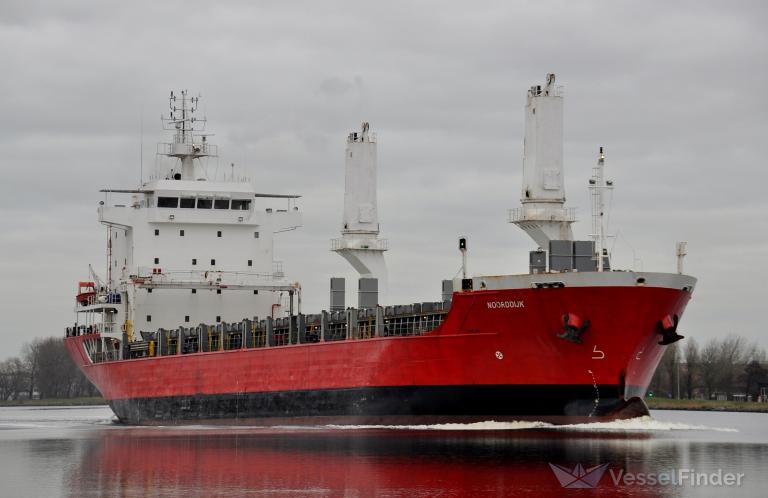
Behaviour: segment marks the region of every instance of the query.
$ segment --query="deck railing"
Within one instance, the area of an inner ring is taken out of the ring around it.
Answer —
[[[351,309],[307,315],[301,314],[278,318],[246,319],[233,323],[200,324],[194,327],[184,327],[138,332],[139,340],[123,344],[121,354],[91,355],[94,361],[110,361],[132,358],[181,355],[207,352],[271,347],[336,341],[365,340],[380,337],[398,337],[423,335],[440,327],[448,313],[451,302],[429,302],[367,309]],[[73,332],[68,328],[67,335],[79,335],[80,330]],[[94,329],[87,329],[86,333],[93,333]]]

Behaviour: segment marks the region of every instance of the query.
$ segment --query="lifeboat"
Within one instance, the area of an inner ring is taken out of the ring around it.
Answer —
[[[80,281],[78,284],[78,292],[76,296],[76,301],[81,305],[85,306],[92,302],[96,294],[96,286],[95,282],[89,281]]]

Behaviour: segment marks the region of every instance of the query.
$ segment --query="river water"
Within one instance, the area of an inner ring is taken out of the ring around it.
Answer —
[[[206,427],[127,427],[114,424],[108,407],[28,408],[0,408],[0,497],[238,497],[245,496],[292,497],[400,497],[609,496],[768,496],[768,414],[665,411],[654,411],[653,417],[628,421],[555,427],[540,423],[492,423],[403,427],[326,427],[236,428]]]

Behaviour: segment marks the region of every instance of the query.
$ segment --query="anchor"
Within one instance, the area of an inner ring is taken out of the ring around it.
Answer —
[[[590,327],[590,320],[584,320],[582,321],[580,317],[572,313],[567,313],[563,315],[564,331],[562,334],[558,334],[557,337],[578,344],[582,344],[581,335]]]
[[[684,336],[678,335],[676,331],[679,321],[679,316],[676,314],[671,317],[667,315],[661,320],[657,321],[657,332],[662,335],[662,340],[657,343],[660,345],[670,345],[684,338]]]

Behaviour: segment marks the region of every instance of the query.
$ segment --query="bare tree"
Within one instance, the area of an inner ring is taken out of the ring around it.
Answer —
[[[649,390],[660,395],[663,393],[668,396],[674,395],[676,388],[676,377],[677,363],[679,356],[676,343],[675,345],[666,347],[662,357],[649,386]]]
[[[35,339],[29,343],[26,343],[23,348],[22,355],[28,374],[28,390],[29,398],[32,400],[38,378],[38,374],[40,365],[40,353],[42,341],[41,339]]]
[[[746,395],[752,394],[752,386],[755,385],[755,398],[757,397],[759,384],[764,383],[768,380],[768,370],[765,369],[758,360],[754,359],[748,363],[744,369],[744,391]]]
[[[93,395],[96,392],[71,359],[62,340],[58,338],[48,338],[37,341],[36,346],[38,361],[38,372],[36,386],[42,398],[62,398]]]
[[[0,401],[8,400],[11,396],[11,384],[12,376],[11,369],[10,360],[5,360],[7,361],[0,362]]]
[[[720,347],[719,343],[717,339],[711,339],[705,345],[701,353],[701,379],[705,389],[708,400],[715,391],[718,377],[718,371],[717,371]]]
[[[666,375],[667,392],[671,394],[674,397],[679,397],[679,393],[677,389],[677,385],[679,369],[679,352],[677,343],[667,347],[661,362],[661,367]]]
[[[68,356],[66,349],[62,341],[57,338],[49,338],[40,342],[39,347],[39,376],[37,384],[41,398],[64,397],[68,397],[70,393],[70,386],[72,382],[72,376],[68,368],[71,361]]]
[[[747,344],[746,340],[742,337],[734,334],[729,334],[720,343],[719,357],[716,363],[719,375],[717,383],[719,390],[729,394],[733,392],[736,387],[737,378],[750,357],[754,356],[757,349],[756,344]]]
[[[25,390],[28,386],[28,372],[23,361],[16,356],[5,361],[0,364],[0,375],[2,387],[0,387],[3,400],[13,399],[19,399],[19,394]]]
[[[0,400],[18,399],[20,393],[27,393],[31,399],[35,392],[39,393],[41,399],[48,398],[65,398],[70,397],[93,396],[99,394],[95,388],[79,370],[68,354],[64,343],[58,336],[44,339],[35,339],[23,347],[23,359],[17,358],[12,358],[0,363]]]
[[[685,381],[685,388],[688,399],[692,399],[700,368],[700,361],[701,361],[698,344],[695,339],[693,337],[686,339],[684,354],[686,365],[684,381]]]

